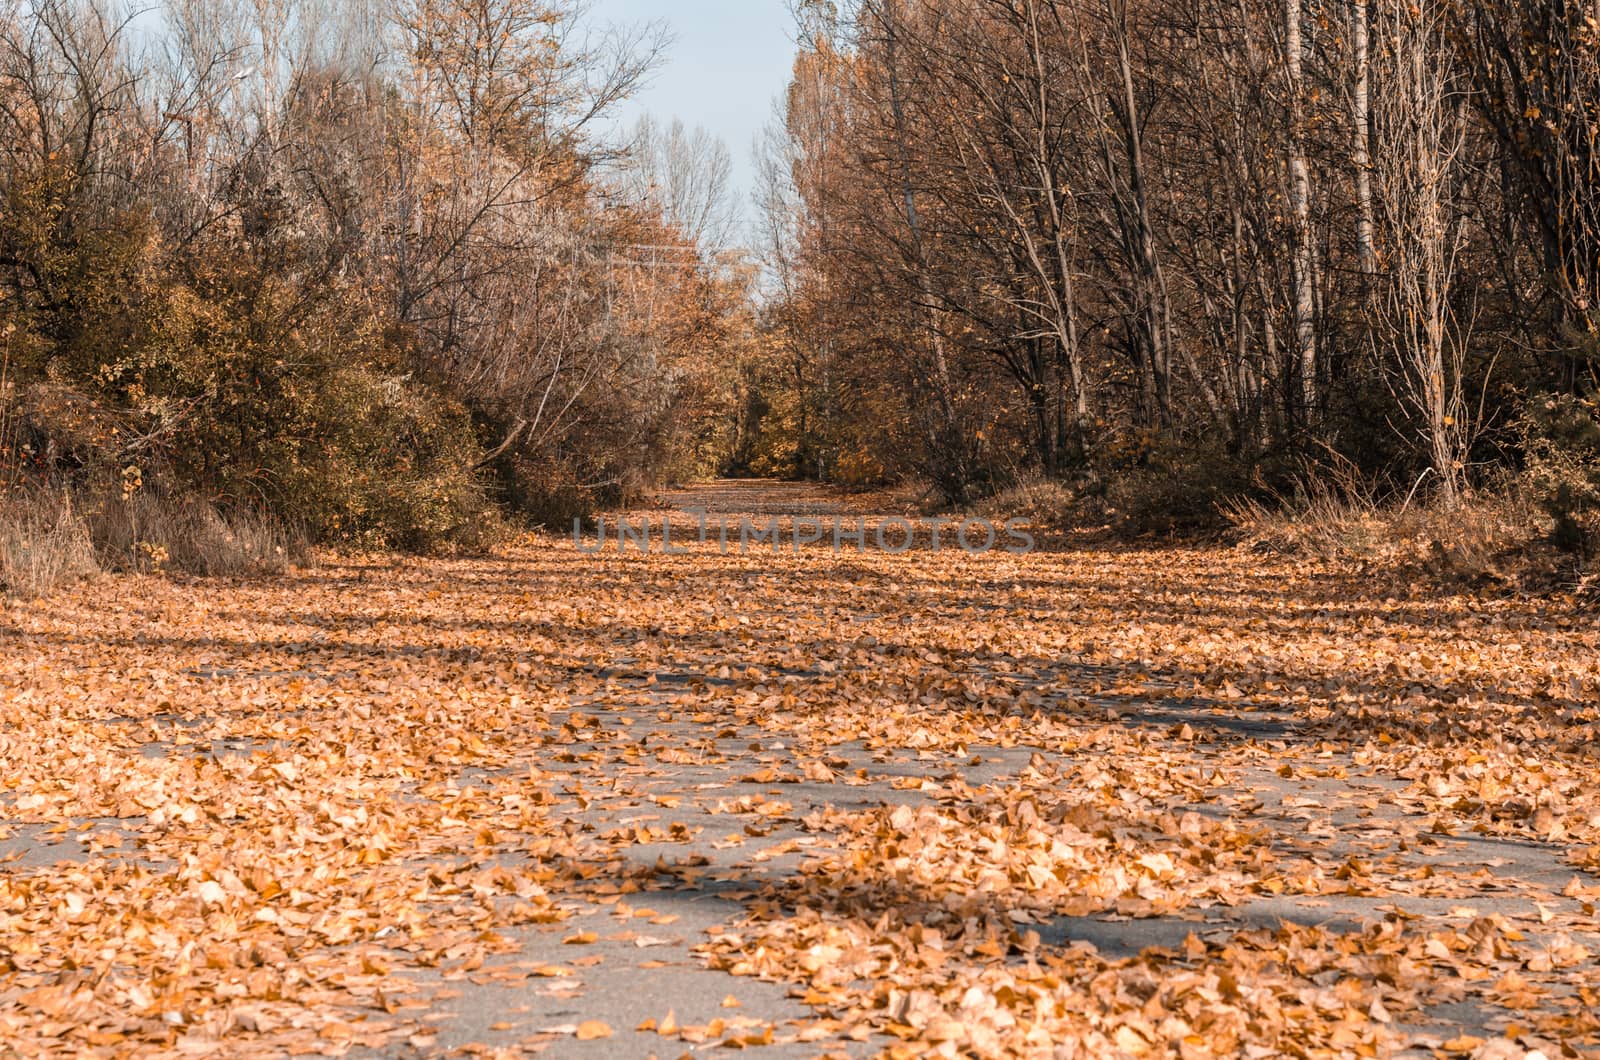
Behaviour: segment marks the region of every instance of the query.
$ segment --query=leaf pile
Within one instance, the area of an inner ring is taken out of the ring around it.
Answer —
[[[620,937],[645,960],[697,942],[709,967],[790,984],[815,1017],[794,1024],[742,1009],[699,1024],[640,1012],[659,1046],[873,1039],[891,1055],[1379,1055],[1411,1045],[1451,1056],[1593,1055],[1600,1044],[1600,883],[1600,634],[1560,606],[1381,591],[1334,571],[1228,550],[1117,550],[1013,556],[802,554],[577,555],[570,542],[532,541],[491,559],[341,561],[275,581],[183,582],[131,576],[8,610],[0,635],[0,966],[0,1047],[30,1054],[308,1053],[443,1047],[435,1014],[444,984],[566,991],[580,1010],[596,938]],[[680,940],[648,896],[727,886],[744,911],[709,936]],[[534,1052],[559,1039],[620,1043],[629,1031],[585,1017],[508,1043]]]

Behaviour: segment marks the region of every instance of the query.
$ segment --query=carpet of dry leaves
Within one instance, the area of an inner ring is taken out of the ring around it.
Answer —
[[[1600,1056],[1600,637],[1595,620],[1560,600],[1474,600],[1230,548],[1081,548],[1026,556],[876,553],[581,555],[569,540],[539,539],[486,559],[335,558],[277,580],[222,582],[119,575],[47,601],[6,604],[0,648],[0,1055],[428,1055],[461,1048],[431,1019],[444,987],[492,980],[504,991],[563,981],[581,1010],[589,908],[602,907],[641,948],[674,924],[651,898],[719,879],[744,881],[734,916],[684,942],[703,967],[787,984],[810,1016],[770,1018],[748,1008],[695,1024],[656,1010],[529,1028],[464,1052],[575,1055],[582,1044],[666,1057],[708,1045],[898,1056]],[[673,784],[690,764],[726,774],[727,783]],[[607,826],[602,805],[651,810]],[[715,498],[730,509],[759,505],[727,486]]]

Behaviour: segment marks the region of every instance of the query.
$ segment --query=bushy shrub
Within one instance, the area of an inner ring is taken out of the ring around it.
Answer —
[[[1154,447],[1142,464],[1109,474],[1105,494],[1106,512],[1120,532],[1133,535],[1189,533],[1218,530],[1225,525],[1224,507],[1230,500],[1251,494],[1256,489],[1250,477],[1250,466],[1204,448],[1188,451],[1175,446]]]
[[[1566,552],[1586,553],[1593,545],[1593,529],[1588,525],[1590,514],[1600,510],[1600,395],[1585,400],[1567,395],[1549,395],[1529,402],[1522,418],[1527,481],[1533,493],[1553,522],[1551,542]]]
[[[270,453],[271,491],[283,516],[319,541],[349,541],[365,546],[430,551],[458,544],[477,545],[491,538],[499,527],[476,464],[479,452],[471,419],[464,408],[410,379],[377,377],[362,369],[331,371],[305,408],[306,423],[318,431],[313,445],[295,431]]]
[[[46,475],[70,479],[79,491],[111,492],[130,468],[153,488],[139,504],[158,494],[181,524],[171,529],[178,540],[196,540],[196,550],[166,557],[173,565],[203,572],[260,566],[261,557],[220,560],[216,544],[233,530],[210,530],[258,511],[314,540],[426,551],[484,535],[489,504],[475,466],[480,452],[467,409],[403,368],[399,351],[357,290],[331,284],[312,298],[262,263],[219,255],[157,280],[141,275],[127,281],[138,290],[77,307],[68,334],[124,337],[117,343],[90,348],[63,341],[21,395],[16,433]],[[109,554],[121,557],[131,545],[108,522]],[[64,330],[62,320],[35,322],[43,339]],[[105,515],[112,523],[139,519],[130,511]]]
[[[596,498],[592,492],[579,487],[571,475],[559,471],[546,463],[513,458],[499,461],[497,468],[502,489],[502,501],[508,509],[532,528],[563,533],[569,532],[575,522],[588,524],[596,512]]]
[[[882,485],[888,477],[888,470],[873,452],[863,450],[849,450],[841,453],[835,463],[831,476],[835,483],[846,488],[859,489]]]

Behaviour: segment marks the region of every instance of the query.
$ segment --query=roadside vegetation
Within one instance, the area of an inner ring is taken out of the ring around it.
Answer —
[[[768,152],[766,195],[776,294],[762,316],[770,342],[758,388],[765,424],[757,467],[843,482],[920,476],[947,506],[1004,505],[1083,526],[1140,536],[1240,531],[1273,545],[1430,564],[1490,572],[1510,564],[1568,584],[1593,572],[1600,478],[1600,156],[1600,41],[1583,5],[1394,0],[1221,4],[1198,0],[1114,3],[868,0],[845,11],[823,3],[802,4],[800,59]]]
[[[219,0],[169,0],[138,20],[74,0],[29,0],[0,10],[0,475],[11,591],[40,590],[94,566],[228,572],[273,569],[313,545],[432,552],[482,548],[521,528],[555,529],[673,482],[723,475],[810,479],[858,489],[913,484],[924,506],[1019,513],[1064,537],[1096,529],[1134,537],[1238,533],[1263,545],[1464,574],[1483,585],[1574,586],[1593,576],[1600,523],[1600,41],[1580,5],[1379,0],[1061,2],[890,0],[796,5],[799,56],[763,149],[756,223],[742,228],[727,149],[700,131],[649,120],[621,135],[608,118],[654,70],[667,40],[656,27],[606,27],[576,4],[510,0],[405,0],[373,18],[355,5],[290,3],[239,13]]]
[[[609,117],[653,68],[666,38],[657,28],[597,25],[580,6],[509,0],[421,0],[385,6],[376,18],[359,5],[292,3],[240,10],[219,0],[173,0],[142,14],[69,0],[40,0],[0,6],[0,498],[6,587],[33,594],[95,566],[181,569],[216,574],[277,567],[305,543],[434,552],[481,545],[512,524],[555,525],[572,512],[627,499],[652,481],[712,473],[737,426],[737,368],[750,334],[750,268],[729,247],[735,221],[725,147],[696,131],[644,123],[631,135],[610,133]]]

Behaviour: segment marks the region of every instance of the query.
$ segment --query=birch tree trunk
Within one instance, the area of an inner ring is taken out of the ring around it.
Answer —
[[[1353,162],[1357,208],[1357,249],[1359,268],[1364,275],[1371,276],[1376,270],[1374,247],[1374,222],[1371,169],[1370,88],[1371,73],[1369,0],[1352,0],[1352,17],[1351,34],[1355,79],[1352,101]]]
[[[1292,265],[1294,331],[1304,413],[1308,420],[1314,419],[1319,401],[1318,359],[1315,314],[1315,260],[1310,208],[1311,186],[1304,141],[1302,0],[1286,0],[1286,69],[1289,93],[1289,137],[1290,201],[1295,242]]]

